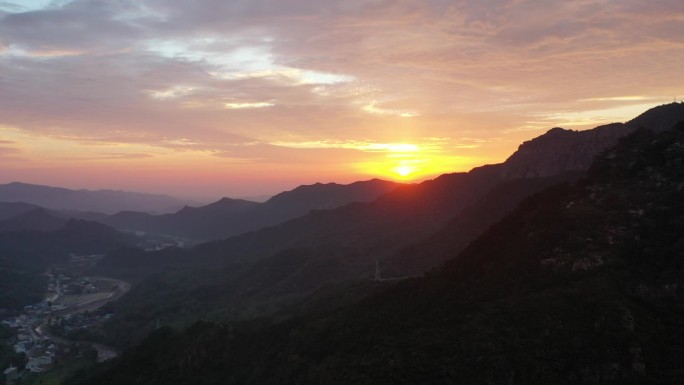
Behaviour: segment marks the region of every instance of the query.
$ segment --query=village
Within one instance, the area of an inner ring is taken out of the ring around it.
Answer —
[[[116,356],[113,350],[103,346],[69,338],[73,335],[101,325],[112,316],[99,309],[105,304],[123,295],[130,287],[126,282],[104,277],[88,277],[61,269],[52,268],[45,273],[48,283],[45,299],[39,303],[27,306],[22,311],[2,319],[2,323],[11,333],[11,337],[1,342],[11,347],[17,357],[24,357],[23,362],[14,362],[7,367],[1,369],[6,385],[30,383],[31,379],[60,366],[79,360],[92,362],[105,360]],[[72,261],[77,263],[90,262],[99,256],[72,256]]]

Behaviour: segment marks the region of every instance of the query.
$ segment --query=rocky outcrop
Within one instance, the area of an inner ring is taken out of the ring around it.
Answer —
[[[588,169],[596,155],[617,144],[618,140],[640,127],[644,127],[657,132],[668,129],[678,122],[684,120],[684,103],[671,103],[651,109],[627,123],[616,123],[600,126],[590,130],[578,131],[565,129],[557,127],[536,138],[526,142],[519,146],[518,150],[502,164],[500,177],[504,180],[523,178],[547,177],[570,171],[582,171]]]

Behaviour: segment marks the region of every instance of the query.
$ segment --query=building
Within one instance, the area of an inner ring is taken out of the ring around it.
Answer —
[[[8,382],[16,380],[19,376],[19,372],[16,366],[11,365],[11,366],[3,371],[3,373],[5,377]]]
[[[33,373],[41,373],[43,370],[41,363],[39,358],[29,358],[25,368]]]

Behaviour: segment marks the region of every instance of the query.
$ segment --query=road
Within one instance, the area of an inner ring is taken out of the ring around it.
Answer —
[[[131,284],[125,281],[106,277],[90,277],[91,282],[109,282],[112,287],[116,287],[117,289],[97,298],[83,297],[77,297],[76,302],[69,304],[68,308],[54,311],[52,316],[65,316],[69,314],[75,314],[98,309],[107,303],[118,299],[131,289]],[[82,298],[83,300],[79,301]]]
[[[92,277],[90,282],[107,282],[116,289],[110,292],[101,298],[91,299],[88,297],[82,302],[77,302],[73,303],[67,308],[52,312],[52,316],[58,316],[63,317],[70,314],[77,314],[82,312],[95,310],[114,300],[118,299],[131,289],[131,284],[125,281],[106,277]],[[118,351],[112,347],[100,344],[94,343],[92,345],[98,352],[98,363],[118,356]],[[34,328],[36,334],[44,335],[55,341],[67,342],[71,341],[66,339],[49,334],[48,328],[45,327],[45,321],[43,321]]]

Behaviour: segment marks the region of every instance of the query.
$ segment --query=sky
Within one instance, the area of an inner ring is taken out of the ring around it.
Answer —
[[[628,120],[649,108],[684,97],[684,0],[580,0],[566,1],[482,0],[476,1],[334,0],[0,0],[0,183],[16,181],[76,188],[133,190],[199,198],[263,196],[314,182],[349,182],[374,178],[416,182],[447,172],[466,171],[478,165],[503,162],[522,143],[556,126],[583,130],[603,123]]]

